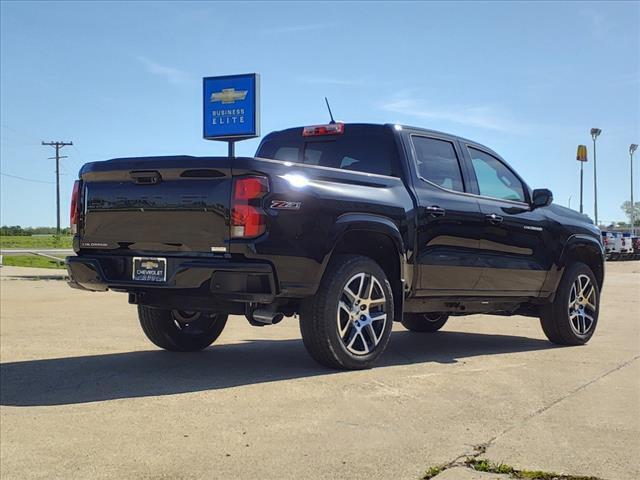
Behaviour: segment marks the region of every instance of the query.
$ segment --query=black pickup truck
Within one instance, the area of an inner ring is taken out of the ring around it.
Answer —
[[[85,164],[74,187],[71,216],[76,256],[66,258],[71,287],[94,291],[128,292],[129,302],[138,305],[139,320],[146,335],[156,346],[173,351],[193,351],[208,347],[221,334],[230,313],[244,315],[252,325],[276,324],[285,316],[298,315],[304,346],[315,360],[329,367],[348,369],[368,368],[384,352],[395,320],[415,332],[437,332],[451,316],[482,313],[539,317],[546,336],[554,343],[568,345],[585,344],[595,332],[604,273],[604,258],[600,232],[586,216],[553,204],[550,190],[532,190],[497,153],[475,142],[444,133],[405,126],[333,123],[273,132],[263,139],[254,158],[200,157],[181,156],[116,159]]]

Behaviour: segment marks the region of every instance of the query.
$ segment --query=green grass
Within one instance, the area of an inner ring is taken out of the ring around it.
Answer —
[[[64,268],[64,264],[58,263],[52,260],[43,257],[32,255],[3,256],[3,265],[6,266],[32,267],[41,268],[58,268],[56,269]]]
[[[45,236],[8,236],[2,235],[0,238],[0,247],[4,249],[15,248],[61,248],[68,249],[72,248],[72,236],[57,236],[53,235]]]
[[[475,470],[483,472],[487,472],[501,474],[514,474],[515,470],[510,466],[501,463],[497,464],[484,459],[480,460],[472,459],[474,460],[467,461],[467,465]]]
[[[519,470],[509,465],[501,463],[495,463],[485,459],[479,459],[475,457],[467,457],[464,462],[464,466],[477,471],[491,473],[507,475],[509,479],[518,480],[602,480],[592,476],[584,476],[566,475],[541,471]],[[448,464],[437,466],[433,466],[427,469],[421,480],[429,480],[434,479],[441,473],[450,468],[463,465],[457,460]],[[484,453],[485,447],[482,448],[477,455]]]
[[[523,470],[518,470],[508,465],[501,463],[496,463],[483,459],[470,458],[465,462],[468,467],[478,471],[500,474],[509,474],[511,479],[524,480],[600,480],[596,477],[590,476],[583,476],[565,475],[548,472]]]
[[[422,480],[429,480],[435,477],[443,471],[442,467],[437,466],[433,466],[429,468],[428,468],[423,477],[422,476]]]

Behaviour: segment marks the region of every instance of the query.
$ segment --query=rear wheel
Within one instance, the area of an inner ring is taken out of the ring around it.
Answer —
[[[401,322],[406,329],[417,332],[435,332],[441,329],[448,320],[449,316],[443,313],[436,313],[405,313]]]
[[[386,347],[390,337],[393,321],[393,296],[391,288],[384,272],[376,262],[369,258],[356,255],[341,255],[332,259],[323,277],[317,294],[303,301],[300,316],[300,327],[304,344],[308,352],[316,361],[331,368],[348,369],[360,369],[369,368],[382,353]]]
[[[166,350],[186,352],[202,350],[212,344],[219,336],[226,325],[227,315],[223,314],[211,314],[203,312],[159,309],[138,305],[138,311],[139,321],[144,332],[151,342],[157,346]]]
[[[566,268],[557,290],[554,301],[542,309],[541,322],[544,333],[551,342],[562,345],[578,345],[586,343],[593,335],[598,321],[600,292],[598,284],[592,271],[586,264],[577,262]]]

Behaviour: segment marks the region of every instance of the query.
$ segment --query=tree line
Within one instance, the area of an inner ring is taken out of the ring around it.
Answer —
[[[56,227],[22,227],[17,225],[15,226],[0,226],[0,235],[5,236],[21,236],[44,235],[56,235]],[[61,229],[61,235],[70,235],[71,233],[69,228]]]

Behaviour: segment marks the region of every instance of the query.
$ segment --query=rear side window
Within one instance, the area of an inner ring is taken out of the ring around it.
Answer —
[[[256,154],[257,157],[273,159],[326,167],[392,176],[397,176],[397,153],[392,133],[386,127],[373,125],[351,125],[347,124],[343,134],[322,136],[302,137],[302,129],[294,129],[269,134],[261,144]]]
[[[441,187],[451,190],[463,192],[464,186],[458,158],[455,151],[454,145],[448,141],[425,137],[417,136],[413,136],[412,139],[416,154],[416,158],[419,175],[423,178]]]
[[[256,155],[258,157],[293,162],[299,162],[299,157],[301,144],[296,139],[283,136],[280,138],[272,138],[269,134],[261,144]]]

